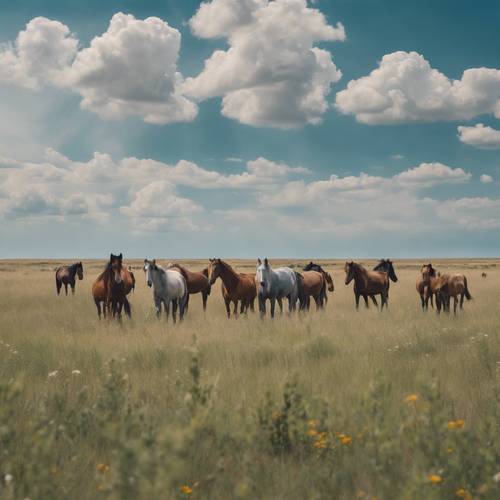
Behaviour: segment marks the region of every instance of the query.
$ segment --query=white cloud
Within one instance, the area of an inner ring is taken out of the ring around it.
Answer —
[[[248,125],[290,128],[308,124],[318,124],[329,106],[326,99],[332,85],[341,78],[341,73],[336,67],[329,52],[314,46],[315,42],[341,40],[346,39],[343,25],[331,26],[319,10],[309,7],[306,0],[214,0],[209,3],[203,3],[189,23],[195,35],[205,38],[227,38],[229,46],[228,50],[216,50],[206,62],[203,71],[196,77],[186,79],[185,88],[186,94],[200,100],[221,96],[222,100],[222,115]]]
[[[479,123],[472,127],[466,126],[458,126],[458,133],[460,141],[471,146],[482,149],[500,149],[500,130],[497,130]]]
[[[490,175],[484,174],[480,176],[480,182],[486,184],[494,182],[493,181],[493,177]]]
[[[77,89],[82,95],[82,108],[95,112],[105,119],[117,119],[129,116],[138,116],[148,123],[163,124],[179,121],[189,121],[195,119],[197,112],[196,105],[184,97],[180,90],[183,82],[182,75],[176,70],[181,41],[180,32],[159,18],[151,17],[144,20],[135,19],[134,16],[117,13],[112,17],[107,31],[102,35],[93,39],[89,47],[79,52],[72,66],[68,85]]]
[[[112,18],[106,32],[92,40],[89,47],[78,50],[78,42],[67,27],[59,22],[41,18],[34,18],[18,36],[15,45],[7,45],[0,53],[0,81],[36,89],[42,85],[50,85],[79,93],[82,98],[81,107],[97,114],[104,119],[122,119],[128,117],[137,117],[149,123],[164,124],[175,122],[191,121],[197,116],[197,106],[182,94],[183,78],[177,67],[181,41],[181,33],[161,19],[154,17],[140,20],[131,15],[117,13]]]
[[[349,82],[346,89],[337,93],[336,106],[341,113],[355,115],[358,121],[367,124],[387,124],[467,119],[483,114],[493,114],[500,119],[500,69],[478,68],[467,69],[460,80],[452,80],[434,68],[419,53],[398,51],[384,56],[376,69],[367,76]]]
[[[64,77],[64,75],[77,52],[78,42],[67,26],[59,22],[42,17],[33,18],[26,26],[26,30],[20,32],[14,44],[8,44],[0,49],[0,81],[25,87],[35,89],[44,84],[55,82]]]
[[[438,163],[422,163],[417,167],[410,169],[395,176],[393,179],[403,185],[409,186],[428,187],[445,183],[459,183],[467,181],[471,178],[471,174],[466,172],[460,168],[454,168]]]

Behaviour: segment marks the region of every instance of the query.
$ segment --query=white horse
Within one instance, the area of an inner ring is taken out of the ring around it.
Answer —
[[[173,322],[176,323],[176,317],[177,307],[179,307],[180,320],[182,321],[186,309],[188,294],[186,281],[183,275],[177,271],[171,270],[164,270],[161,266],[156,264],[156,260],[149,261],[145,259],[143,268],[146,275],[146,280],[149,287],[153,286],[154,300],[158,318],[161,314],[161,307],[163,302],[166,314],[168,320],[170,309],[170,304],[172,304],[172,312]]]
[[[266,312],[266,300],[270,299],[270,307],[271,317],[274,317],[276,299],[282,311],[282,299],[286,297],[289,302],[289,313],[296,309],[296,305],[298,298],[298,281],[296,273],[290,267],[283,267],[273,270],[266,257],[263,263],[259,258],[256,273],[256,282],[258,294],[260,316],[264,316]]]

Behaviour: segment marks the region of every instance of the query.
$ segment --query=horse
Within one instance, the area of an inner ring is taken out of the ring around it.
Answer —
[[[325,279],[322,273],[313,270],[309,271],[304,271],[301,273],[296,273],[298,279],[299,301],[299,310],[309,310],[310,306],[310,299],[312,296],[315,301],[317,310],[323,307],[323,298],[325,294]]]
[[[328,296],[326,292],[327,290],[333,293],[334,289],[334,284],[332,276],[328,272],[323,269],[321,265],[313,263],[311,260],[310,263],[305,266],[303,270],[306,271],[315,271],[320,272],[323,276],[325,282],[325,286],[323,292],[321,300],[322,304],[322,308],[328,301]]]
[[[169,263],[166,269],[178,269],[184,277],[186,281],[189,295],[201,293],[202,294],[203,310],[206,311],[207,300],[211,292],[211,286],[208,277],[208,267],[199,272],[194,272],[177,263]],[[186,305],[186,309],[188,308],[189,300],[189,296],[188,297],[188,301]]]
[[[483,277],[481,278],[486,278],[487,277],[487,273],[486,272],[482,272],[481,276]]]
[[[99,320],[101,317],[101,303],[102,305],[104,317],[110,312],[110,307],[113,317],[118,316],[119,321],[121,318],[121,312],[123,308],[127,316],[131,318],[131,308],[126,296],[135,288],[135,278],[130,268],[123,267],[123,254],[116,255],[111,254],[110,259],[102,273],[96,279],[92,287],[92,293],[97,309]]]
[[[62,286],[64,283],[65,291],[66,295],[68,295],[68,285],[70,285],[73,296],[75,292],[76,279],[76,275],[80,281],[83,279],[83,267],[82,262],[78,262],[68,266],[62,266],[57,268],[55,273],[55,277],[57,294],[59,295]]]
[[[442,308],[446,311],[448,307],[447,294],[448,296],[448,275],[441,275],[430,263],[425,265],[421,269],[422,279],[424,283],[424,289],[425,291],[424,302],[426,306],[430,298],[432,305],[432,298],[435,297],[436,309],[437,314],[440,314]]]
[[[450,300],[452,296],[454,300],[454,314],[456,315],[457,311],[457,307],[459,304],[461,311],[463,308],[464,298],[471,301],[472,297],[468,289],[467,278],[462,274],[454,274],[456,275],[447,276],[446,287],[442,291],[442,296],[445,303],[445,310],[450,311]]]
[[[423,265],[420,270],[420,274],[417,278],[416,283],[416,289],[420,297],[421,301],[422,310],[427,310],[429,301],[430,299],[431,306],[434,307],[433,294],[429,287],[430,287],[430,274],[433,270],[431,262],[430,264]]]
[[[345,263],[344,270],[346,274],[345,285],[347,285],[354,279],[354,292],[357,311],[359,308],[359,299],[362,295],[365,301],[365,305],[368,309],[368,297],[371,297],[375,304],[377,304],[376,300],[374,296],[380,294],[381,296],[381,311],[385,304],[388,308],[389,274],[384,271],[369,271],[359,264],[352,261]]]
[[[155,259],[151,260],[145,259],[143,269],[145,273],[148,287],[153,287],[154,301],[158,319],[161,315],[162,302],[166,313],[167,322],[168,321],[170,310],[170,304],[172,304],[172,313],[173,323],[176,323],[177,308],[179,308],[180,321],[183,321],[188,299],[188,287],[184,275],[177,270],[169,269],[165,269],[156,263]]]
[[[271,317],[274,318],[275,305],[276,301],[280,302],[284,297],[288,298],[289,308],[289,313],[296,309],[296,305],[299,295],[299,283],[298,274],[288,267],[283,267],[273,270],[267,258],[262,262],[259,258],[255,278],[258,288],[259,309],[262,318],[266,313],[266,299],[270,300],[270,307]]]
[[[222,282],[221,289],[226,308],[227,317],[230,318],[231,314],[230,309],[231,301],[234,305],[233,315],[237,318],[238,312],[238,302],[241,302],[240,314],[247,312],[249,308],[254,312],[254,304],[256,296],[256,290],[255,279],[253,275],[245,273],[238,273],[227,263],[219,258],[209,259],[208,274],[209,284],[213,285],[219,276]]]

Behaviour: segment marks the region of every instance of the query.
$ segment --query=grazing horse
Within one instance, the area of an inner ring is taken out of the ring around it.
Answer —
[[[463,308],[464,298],[471,301],[472,297],[468,289],[467,278],[462,274],[454,274],[456,275],[447,276],[446,285],[442,290],[442,294],[444,305],[444,309],[449,312],[450,308],[450,300],[452,296],[454,300],[454,313],[456,316],[458,303],[462,311]]]
[[[153,287],[154,301],[158,318],[160,318],[162,305],[163,302],[167,320],[170,312],[170,304],[172,304],[172,313],[173,323],[176,323],[177,308],[179,308],[180,321],[183,321],[188,299],[188,287],[184,275],[177,270],[169,269],[164,269],[153,260],[152,261],[145,259],[143,269],[145,273],[148,287]]]
[[[326,290],[333,292],[334,290],[334,284],[332,276],[328,272],[323,269],[321,265],[317,264],[311,262],[304,267],[304,271],[316,271],[321,273],[324,277],[325,285],[321,299],[322,307],[328,302],[328,296]]]
[[[323,307],[323,297],[325,294],[325,279],[322,273],[315,271],[304,271],[301,273],[296,273],[298,279],[299,301],[299,310],[309,310],[310,306],[310,299],[312,296],[315,301],[317,310]]]
[[[211,286],[208,277],[208,268],[203,269],[201,272],[194,272],[177,263],[169,263],[166,269],[175,269],[179,270],[186,280],[189,295],[201,293],[203,302],[203,310],[206,311],[207,301],[211,291]],[[189,302],[189,296],[188,297],[188,301],[186,305],[186,310]]]
[[[92,294],[96,305],[99,318],[101,318],[101,305],[102,303],[104,316],[111,311],[114,318],[117,314],[120,320],[122,308],[127,316],[131,318],[131,310],[130,305],[126,296],[135,288],[135,278],[130,268],[123,267],[123,258],[122,254],[117,255],[111,254],[110,259],[106,266],[104,271],[98,276],[92,287]]]
[[[78,262],[68,266],[62,266],[57,268],[55,276],[57,293],[59,296],[62,285],[64,285],[66,295],[68,295],[68,286],[69,284],[73,295],[75,293],[76,277],[77,275],[79,280],[83,280],[83,267],[82,262]]]
[[[299,295],[299,285],[298,274],[288,267],[283,267],[273,270],[267,258],[262,262],[259,258],[255,278],[258,288],[259,309],[262,318],[266,312],[266,299],[270,300],[270,307],[271,317],[274,319],[275,305],[277,299],[279,303],[284,297],[288,298],[289,306],[289,313],[296,309],[296,305]]]
[[[433,268],[431,263],[423,265],[420,270],[420,274],[417,278],[416,285],[416,289],[420,297],[421,301],[422,310],[427,310],[429,302],[430,299],[431,306],[434,307],[433,296],[432,290],[430,288],[430,279]]]
[[[347,285],[354,279],[354,292],[357,311],[359,307],[359,299],[361,295],[364,299],[366,307],[368,308],[368,296],[375,300],[375,295],[381,294],[381,311],[384,305],[388,307],[389,273],[382,271],[369,271],[359,264],[352,261],[345,263],[344,269],[346,274],[345,283]]]
[[[227,263],[218,258],[209,260],[208,273],[209,284],[213,285],[219,276],[222,282],[221,289],[226,308],[227,316],[229,319],[231,314],[230,309],[231,301],[234,305],[233,315],[237,318],[238,310],[238,302],[241,301],[240,313],[247,312],[249,307],[254,312],[254,304],[256,296],[256,290],[255,279],[253,275],[244,273],[238,273]]]

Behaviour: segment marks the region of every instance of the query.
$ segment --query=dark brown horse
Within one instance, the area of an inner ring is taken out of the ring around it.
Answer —
[[[368,308],[368,297],[373,297],[379,294],[381,295],[381,311],[385,304],[388,308],[389,274],[383,271],[369,271],[359,264],[352,261],[345,263],[344,269],[346,274],[345,283],[347,285],[354,279],[354,292],[357,310],[359,307],[359,299],[361,295],[364,299],[366,307]]]
[[[127,316],[131,318],[131,310],[130,305],[126,296],[135,288],[135,278],[130,268],[123,267],[122,254],[118,255],[111,254],[110,259],[106,266],[104,271],[98,276],[92,287],[92,294],[96,305],[99,318],[101,318],[101,303],[102,305],[104,317],[111,312],[114,318],[116,316],[121,319],[121,312],[123,308]]]
[[[76,277],[80,280],[84,279],[83,278],[83,267],[82,262],[78,262],[68,266],[62,266],[56,269],[55,277],[57,293],[59,296],[62,285],[64,285],[66,295],[68,295],[68,286],[69,284],[73,295],[75,293]]]
[[[420,274],[417,278],[416,285],[416,289],[420,297],[421,301],[421,305],[423,310],[427,310],[429,302],[430,301],[432,307],[434,307],[434,303],[433,299],[434,295],[430,286],[430,282],[431,274],[434,278],[435,274],[435,271],[431,263],[422,266],[420,270]]]
[[[326,282],[322,273],[313,270],[309,271],[304,271],[300,273],[296,273],[298,280],[298,285],[300,310],[309,310],[310,306],[310,300],[311,296],[315,300],[317,310],[323,307],[323,298],[325,294]]]
[[[332,276],[328,272],[323,269],[321,265],[311,262],[304,267],[304,271],[315,271],[320,272],[323,276],[325,284],[321,299],[321,306],[323,307],[328,301],[327,290],[333,293],[334,289],[334,284]]]
[[[421,269],[422,278],[424,285],[425,294],[424,301],[426,308],[430,299],[432,304],[432,298],[435,297],[436,310],[439,315],[442,308],[446,311],[448,308],[448,281],[449,275],[441,275],[430,263],[425,265]]]
[[[217,278],[221,278],[222,284],[221,289],[226,308],[227,316],[230,319],[230,307],[231,301],[234,305],[233,315],[236,317],[238,313],[238,302],[241,302],[241,306],[240,313],[247,312],[249,307],[254,312],[254,304],[256,296],[256,291],[255,276],[252,274],[238,273],[228,264],[220,259],[210,259],[208,270],[208,276],[210,285],[214,284]]]
[[[203,310],[206,311],[207,300],[211,292],[211,286],[208,277],[208,267],[199,272],[194,272],[177,263],[170,263],[166,268],[179,270],[184,277],[186,281],[188,289],[188,303],[189,301],[189,295],[200,293],[202,294],[203,306]]]

